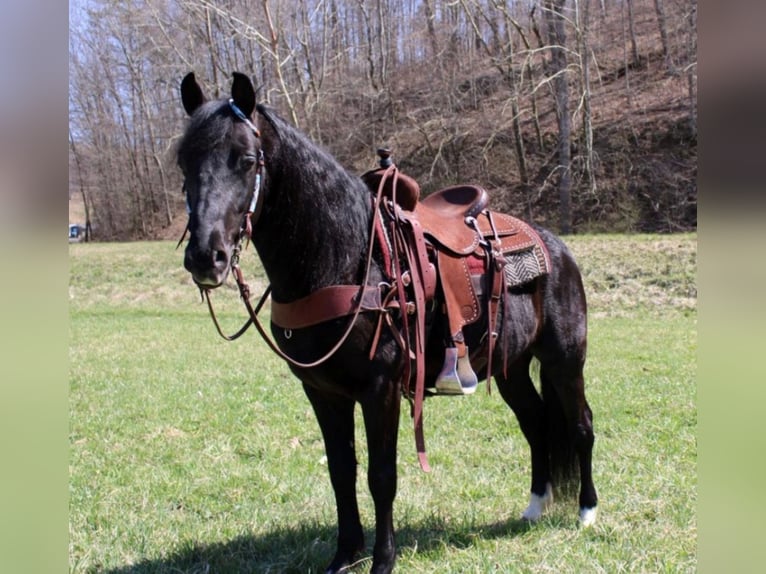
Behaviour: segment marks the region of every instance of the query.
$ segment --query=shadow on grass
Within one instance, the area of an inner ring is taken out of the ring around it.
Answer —
[[[280,529],[262,536],[241,536],[228,541],[208,544],[189,543],[186,548],[162,558],[144,560],[135,564],[109,569],[91,568],[88,572],[107,574],[210,574],[217,573],[302,574],[322,572],[334,555],[336,531],[335,526],[316,525],[289,529]],[[517,520],[470,526],[451,526],[441,519],[432,517],[419,524],[403,526],[397,530],[398,555],[427,553],[448,547],[468,548],[478,539],[512,537],[525,533],[532,527],[523,521]],[[367,550],[351,572],[367,572],[371,563],[371,549],[374,539],[373,531],[365,531]]]

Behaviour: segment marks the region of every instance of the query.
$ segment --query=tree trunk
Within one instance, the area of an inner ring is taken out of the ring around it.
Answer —
[[[590,15],[590,0],[584,0],[584,8],[581,13],[579,3],[577,5],[578,41],[578,49],[580,58],[582,105],[583,112],[582,129],[582,137],[584,152],[584,175],[588,185],[588,189],[592,192],[596,192],[596,185],[593,167],[593,134],[591,104],[590,73],[589,19]]]
[[[293,124],[298,127],[299,123],[295,107],[292,101],[287,84],[285,80],[282,67],[284,63],[280,61],[279,50],[279,37],[269,6],[269,0],[263,0],[262,3],[270,35],[269,37],[272,57],[274,61],[274,67],[276,76],[283,96],[288,107]]]
[[[364,30],[366,42],[366,52],[368,67],[367,74],[370,85],[374,90],[378,90],[376,66],[375,67],[373,34],[371,18],[364,0],[357,0],[364,20]]]
[[[634,0],[626,0],[628,16],[628,26],[631,49],[632,66],[638,66],[640,59],[639,53],[638,52],[634,20],[633,4]]]
[[[205,7],[206,25],[206,30],[210,61],[211,72],[213,76],[214,94],[216,98],[220,97],[220,90],[218,78],[218,65],[216,59],[217,50],[214,44],[212,32],[212,25],[210,11],[210,7]]]
[[[436,34],[434,22],[435,18],[435,14],[433,6],[433,0],[424,0],[424,4],[426,21],[427,31],[432,53],[432,57],[437,65],[440,60],[438,57],[439,52],[438,47],[438,42]]]
[[[559,174],[558,190],[559,194],[559,231],[563,234],[571,234],[572,227],[571,204],[571,154],[570,150],[571,122],[569,113],[568,80],[566,46],[565,20],[562,11],[566,0],[546,0],[546,18],[551,57],[549,66],[553,85],[554,97],[556,107],[558,128],[558,164],[556,169]]]
[[[666,66],[671,75],[676,73],[676,69],[671,57],[667,29],[667,21],[664,9],[663,0],[654,0],[655,12],[656,12],[661,42],[662,51]]]
[[[625,5],[621,5],[621,12],[622,35],[623,43],[623,56],[625,83],[625,87],[626,109],[632,109],[632,94],[630,80],[631,61],[629,58],[626,43],[626,35],[628,32],[626,29]],[[631,20],[632,16],[632,0],[627,3],[628,11],[628,29],[632,26]]]

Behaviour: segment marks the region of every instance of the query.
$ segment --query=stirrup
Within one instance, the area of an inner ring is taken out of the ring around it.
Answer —
[[[462,357],[458,357],[458,351],[456,347],[447,347],[445,350],[445,360],[441,371],[436,380],[435,387],[438,394],[449,395],[469,395],[474,393],[478,385],[478,379],[471,366],[467,346],[465,355]]]

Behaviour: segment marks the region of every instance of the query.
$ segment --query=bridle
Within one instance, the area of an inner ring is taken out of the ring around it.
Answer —
[[[259,206],[264,158],[263,150],[259,149],[252,197],[248,208],[244,216],[230,260],[230,269],[235,278],[241,296],[250,316],[243,326],[235,333],[227,336],[223,331],[219,323],[210,298],[210,289],[199,286],[201,294],[207,303],[210,315],[217,330],[221,337],[228,341],[234,341],[244,334],[252,324],[256,324],[261,335],[265,338],[265,331],[256,317],[271,292],[270,284],[266,289],[259,302],[254,309],[250,303],[250,288],[244,280],[239,264],[240,254],[243,248],[248,245],[244,242],[252,240],[253,225],[252,218]],[[260,130],[254,124],[235,103],[233,99],[228,99],[228,105],[233,114],[251,130],[256,139],[260,139],[261,135]],[[267,343],[271,345],[271,341],[267,339]]]

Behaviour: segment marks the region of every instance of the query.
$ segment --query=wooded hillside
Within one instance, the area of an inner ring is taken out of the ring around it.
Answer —
[[[228,94],[232,70],[247,73],[260,88],[259,95],[337,157],[349,170],[360,173],[376,165],[375,148],[387,144],[400,168],[418,180],[425,193],[454,183],[473,182],[488,188],[494,206],[563,232],[618,231],[674,231],[696,229],[697,173],[696,97],[696,0],[219,0],[95,0],[70,3],[70,196],[82,200],[97,240],[171,237],[185,226],[184,201],[173,149],[185,121],[179,95],[180,79],[191,70],[214,97]]]

